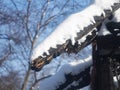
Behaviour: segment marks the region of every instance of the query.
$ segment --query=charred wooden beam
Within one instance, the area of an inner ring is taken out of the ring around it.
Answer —
[[[88,85],[89,85],[91,80],[90,80],[90,67],[87,67],[84,71],[80,72],[77,75],[73,75],[71,73],[65,75],[65,78],[66,79],[64,83],[61,83],[55,90],[63,90],[64,89],[67,88],[67,90],[76,90],[82,88]],[[68,85],[72,84],[74,81],[77,81],[79,85],[75,86],[72,85],[69,88]],[[67,87],[68,87],[68,88]]]
[[[65,43],[62,45],[57,45],[57,48],[51,48],[49,51],[50,55],[48,55],[44,53],[44,55],[47,57],[42,57],[40,56],[34,60],[31,64],[31,69],[36,71],[40,71],[42,67],[46,64],[49,64],[52,59],[57,57],[58,56],[63,53],[69,53],[67,54],[73,53],[77,53],[82,49],[87,46],[95,39],[96,35],[95,32],[97,31],[93,31],[91,32],[92,34],[87,36],[85,41],[83,42],[81,43],[83,44],[79,44],[77,40],[76,42],[73,46],[71,40],[67,40],[66,43]]]
[[[92,43],[87,41],[87,37],[88,39],[87,34],[93,31],[93,29],[100,25],[105,19],[111,16],[113,12],[114,12],[120,7],[120,3],[114,3],[114,5],[110,8],[112,8],[112,12],[111,10],[105,10],[104,9],[105,17],[103,15],[99,16],[94,16],[94,21],[95,19],[96,23],[91,24],[86,27],[83,27],[85,28],[81,31],[80,29],[80,32],[77,33],[77,37],[75,37],[76,43],[74,46],[73,44],[71,48],[71,42],[72,41],[68,40],[63,44],[61,45],[57,45],[57,48],[51,48],[48,50],[50,54],[48,56],[45,52],[44,54],[44,57],[40,56],[34,60],[32,61],[31,65],[31,69],[37,71],[41,70],[43,66],[49,63],[50,63],[50,61],[54,58],[58,56],[62,53],[66,52],[70,53],[68,52],[72,53],[70,52],[77,52],[79,51],[90,43]],[[77,41],[80,39],[84,36],[86,35],[86,40],[84,42],[79,45],[77,45]],[[91,40],[92,41],[93,37]]]
[[[97,36],[96,39],[96,45],[94,45],[93,50],[93,75],[92,73],[93,77],[92,75],[93,78],[91,88],[92,86],[92,90],[115,90],[115,87],[113,81],[113,76],[114,76],[119,73],[119,69],[117,68],[119,64],[120,60],[119,62],[120,58],[120,36],[115,36],[111,34],[112,35],[101,36]]]

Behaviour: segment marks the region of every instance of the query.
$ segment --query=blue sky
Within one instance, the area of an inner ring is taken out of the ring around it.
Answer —
[[[44,33],[42,36],[43,37],[39,39],[42,39],[40,41],[44,40],[44,38],[48,36],[55,28],[56,27],[58,27],[56,26],[58,25],[71,14],[77,12],[78,12],[83,9],[89,5],[94,1],[92,0],[76,0],[76,4],[77,2],[79,6],[80,4],[81,6],[81,8],[77,8],[76,10],[74,9],[73,11],[72,7],[70,10],[69,8],[64,11],[68,12],[67,15],[63,16],[65,17],[60,17],[57,19],[55,19],[59,21],[57,21],[58,23],[55,27],[54,27],[51,29],[48,28]],[[26,10],[26,6],[27,4],[26,0],[13,0],[16,4],[17,5],[17,9],[20,10]],[[13,5],[15,4],[10,1],[12,0],[3,0],[3,3],[7,3],[6,4],[7,7],[12,9],[15,10],[16,10],[15,6]],[[36,1],[36,2],[39,7],[39,4],[37,2],[41,3],[41,0],[33,0],[31,1]],[[65,3],[65,0],[61,1],[63,0],[56,0],[56,1],[61,3]],[[72,5],[75,0],[70,0],[70,2]],[[14,64],[16,63],[12,62],[10,62]],[[5,30],[6,26],[5,28],[3,27],[1,27],[4,28]],[[57,10],[56,8],[56,10],[55,13]],[[17,65],[12,65],[15,66]],[[76,7],[78,7],[77,5]],[[0,42],[2,42],[1,40]],[[0,48],[2,48],[1,46]],[[59,3],[58,4],[59,6]]]

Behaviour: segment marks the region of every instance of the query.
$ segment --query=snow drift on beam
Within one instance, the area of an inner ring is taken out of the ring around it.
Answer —
[[[85,32],[84,31],[83,29],[91,24],[95,25],[93,24],[95,23],[94,16],[101,16],[101,15],[105,16],[104,10],[109,10],[113,9],[111,8],[114,3],[118,3],[120,1],[118,0],[96,0],[93,4],[84,10],[80,12],[73,14],[70,16],[57,27],[54,32],[50,35],[39,45],[35,47],[34,48],[33,54],[32,56],[32,60],[35,60],[33,59],[40,57],[38,56],[43,56],[44,51],[45,52],[49,55],[48,49],[49,50],[52,46],[52,48],[56,48],[57,45],[61,45],[67,41],[65,40],[69,40],[69,38],[72,42],[73,45],[75,42],[75,37],[77,37],[77,33],[81,32]],[[84,40],[83,38],[82,40]]]
[[[106,24],[110,22],[116,22],[117,23],[118,22],[119,24],[120,20],[120,9],[118,9],[118,10],[114,12],[112,17],[110,21],[107,17],[107,19],[103,21],[101,28],[98,34],[98,35],[102,36],[100,35],[107,35],[112,33],[107,29]],[[117,30],[117,27],[116,28]]]
[[[76,75],[81,72],[84,71],[84,70],[92,65],[92,57],[90,56],[89,55],[86,59],[77,61],[75,62],[73,62],[69,64],[64,65],[56,74],[51,77],[44,80],[40,82],[40,85],[39,90],[57,90],[55,89],[59,87],[59,85],[60,85],[66,81],[65,75],[68,74]]]

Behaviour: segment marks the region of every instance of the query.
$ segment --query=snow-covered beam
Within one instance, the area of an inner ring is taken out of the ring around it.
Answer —
[[[57,88],[55,90],[64,90],[64,89],[67,89],[67,90],[75,90],[76,89],[77,90],[77,89],[83,88],[83,87],[88,86],[90,84],[91,80],[90,80],[90,67],[86,68],[84,71],[80,72],[77,75],[73,75],[71,73],[65,75],[65,78],[66,79],[64,83],[61,83],[61,85],[57,86]],[[75,83],[73,84],[73,82]],[[74,85],[74,84],[76,84]],[[72,84],[73,84],[73,85]]]
[[[71,86],[75,86],[76,89],[77,88],[79,87],[76,87],[79,83],[80,84],[79,88],[83,88],[81,87],[87,86],[90,82],[90,68],[92,64],[92,56],[88,56],[86,59],[82,60],[80,59],[79,61],[75,61],[68,64],[63,65],[61,69],[52,76],[43,80],[43,81],[38,84],[40,84],[40,88],[38,89],[43,90],[65,90],[63,89],[67,90],[71,90],[73,89],[69,89],[67,88],[71,88]],[[67,89],[65,89],[66,87]],[[74,82],[76,83],[73,83]]]
[[[82,42],[81,46],[78,42],[78,40],[73,46],[71,40],[66,41],[66,43],[62,45],[58,45],[56,49],[54,48],[50,48],[51,51],[49,51],[51,54],[45,57],[40,56],[33,61],[31,67],[31,69],[36,71],[40,71],[45,64],[49,64],[52,59],[57,57],[58,56],[62,53],[66,53],[65,52],[69,54],[72,53],[77,53],[82,49],[87,46],[93,41],[96,36],[96,34],[93,34],[96,32],[94,31],[93,30],[92,35],[88,35],[87,40],[86,38],[85,42]]]
[[[31,66],[33,70],[40,70],[44,65],[49,63],[53,58],[64,52],[69,51],[72,45],[72,49],[74,50],[73,46],[74,47],[77,48],[77,49],[82,47],[82,48],[88,44],[83,45],[85,44],[82,43],[86,43],[87,39],[86,41],[88,35],[92,35],[90,34],[92,33],[94,28],[98,26],[104,20],[107,18],[113,13],[120,7],[120,1],[118,0],[106,0],[108,1],[102,0],[96,0],[94,3],[87,8],[80,12],[73,14],[70,16],[61,24],[56,28],[54,32],[39,45],[35,48],[33,52],[32,59],[33,60]],[[80,46],[77,47],[78,43]],[[79,39],[79,44],[78,42]]]

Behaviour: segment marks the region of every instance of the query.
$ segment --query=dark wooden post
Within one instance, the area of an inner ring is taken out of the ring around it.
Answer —
[[[98,57],[98,59],[96,61],[96,72],[95,83],[95,87],[96,89],[94,90],[116,90],[114,89],[113,78],[112,73],[110,65],[110,62],[108,58],[106,57],[102,58],[104,57]]]
[[[110,36],[108,36],[104,37],[106,36],[100,37],[99,36],[95,39],[97,40],[93,43],[93,65],[92,78],[92,82],[91,86],[92,90],[115,90],[114,84],[113,81],[113,76],[111,66],[111,54],[114,48],[115,49],[117,46],[117,43],[116,45],[116,46],[114,45],[110,45],[113,43],[114,43],[114,44],[119,42],[116,42],[116,40],[113,42],[112,39],[113,38],[114,40],[114,37]]]

